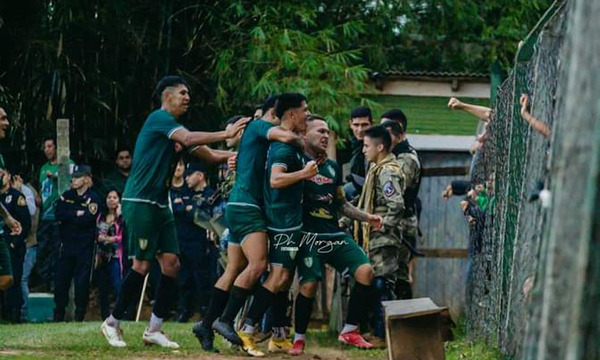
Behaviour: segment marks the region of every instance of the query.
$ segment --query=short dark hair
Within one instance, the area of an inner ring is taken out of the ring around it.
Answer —
[[[368,117],[370,122],[372,123],[373,121],[371,108],[364,106],[358,106],[352,110],[350,116],[350,120],[361,117]]]
[[[231,117],[224,123],[223,127],[225,128],[229,125],[235,124],[238,121],[243,118],[243,115],[235,115]]]
[[[317,114],[311,114],[307,119],[307,121],[311,121],[318,120],[325,121],[327,120],[323,117]]]
[[[156,97],[160,102],[162,94],[166,88],[181,85],[183,85],[189,88],[189,87],[185,79],[179,76],[165,76],[159,81],[157,85],[155,95]]]
[[[389,133],[383,125],[377,125],[369,128],[365,131],[364,135],[372,139],[376,140],[384,145],[385,149],[389,152],[391,145],[391,137]]]
[[[385,118],[399,122],[402,127],[404,132],[406,132],[407,128],[407,119],[405,115],[402,110],[398,109],[393,109],[388,111],[381,115],[381,119]]]
[[[381,123],[382,127],[383,126],[395,136],[399,136],[403,134],[404,134],[404,130],[400,124],[400,123],[396,121],[389,120]]]
[[[301,107],[303,101],[306,101],[306,97],[299,93],[281,93],[278,98],[275,107],[275,112],[277,117],[281,119],[287,110],[292,109]]]
[[[272,94],[267,97],[259,108],[262,110],[263,115],[272,108],[276,106],[277,101],[279,97],[279,94]]]
[[[56,138],[53,136],[47,136],[43,138],[42,145],[43,145],[48,141],[52,141],[55,147],[57,146]]]
[[[115,158],[117,158],[120,153],[125,151],[129,152],[130,155],[132,155],[132,151],[130,147],[123,145],[122,145],[118,147],[115,153]]]

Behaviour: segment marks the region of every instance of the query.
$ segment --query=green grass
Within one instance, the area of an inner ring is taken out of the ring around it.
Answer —
[[[383,95],[369,96],[370,99],[379,103],[383,107],[374,109],[374,118],[378,120],[383,112],[393,108],[401,108],[406,115],[409,123],[408,132],[414,134],[466,135],[474,135],[478,122],[476,118],[462,111],[450,110],[447,106],[449,99],[448,97],[425,97],[405,96]],[[485,99],[460,98],[461,101],[478,105],[489,106],[489,100]]]
[[[191,324],[167,323],[165,329],[171,337],[181,345],[180,350],[169,350],[156,347],[145,347],[140,340],[146,323],[125,323],[123,327],[128,347],[123,349],[112,348],[106,343],[99,330],[100,322],[79,323],[0,325],[0,357],[11,359],[55,359],[60,358],[83,359],[191,359],[248,359],[242,352],[224,347],[217,337],[217,346],[223,350],[222,354],[217,356],[203,352],[191,332]],[[344,347],[337,343],[336,337],[322,331],[312,331],[307,336],[308,340],[307,355],[298,359],[334,359],[338,360],[351,359],[387,359],[387,352],[383,350],[366,351]],[[488,360],[501,359],[498,352],[483,344],[473,344],[465,340],[465,335],[459,332],[457,341],[446,344],[446,358],[450,360],[459,359]],[[290,359],[291,357],[285,354],[273,355],[266,356],[275,359],[281,358]]]
[[[466,333],[466,327],[462,318],[454,332],[456,340],[445,344],[446,352],[446,360],[462,360],[466,359],[489,360],[501,360],[505,359],[497,348],[483,342],[475,342],[468,340]]]

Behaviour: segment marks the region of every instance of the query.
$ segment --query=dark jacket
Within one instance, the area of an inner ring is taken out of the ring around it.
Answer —
[[[31,225],[31,216],[29,213],[25,197],[21,192],[11,187],[7,192],[0,195],[0,200],[11,215],[14,218],[21,224],[22,232],[18,235],[11,235],[11,230],[4,224],[3,231],[4,229],[4,237],[9,246],[14,249],[19,248],[24,248],[26,239],[30,231]]]
[[[197,193],[185,186],[178,188],[171,187],[170,194],[170,200],[176,224],[178,237],[180,245],[183,246],[194,244],[201,244],[205,245],[207,240],[207,235],[206,230],[195,224],[194,219],[196,209],[200,208],[209,215],[212,215],[212,207],[205,201],[215,193],[213,189],[206,187],[201,191]],[[177,201],[179,199],[182,201]]]
[[[89,189],[80,197],[75,190],[71,189],[63,193],[57,201],[56,210],[56,220],[60,222],[59,227],[59,231],[61,243],[68,246],[75,246],[80,247],[89,246],[93,246],[96,238],[96,221],[100,213],[102,213],[104,201],[100,197],[94,190]],[[83,215],[78,216],[77,211],[83,211]]]

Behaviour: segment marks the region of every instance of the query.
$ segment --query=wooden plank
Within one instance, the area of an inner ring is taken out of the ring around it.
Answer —
[[[423,253],[426,257],[443,258],[457,259],[458,258],[468,258],[468,249],[454,248],[450,249],[419,249],[419,251]]]

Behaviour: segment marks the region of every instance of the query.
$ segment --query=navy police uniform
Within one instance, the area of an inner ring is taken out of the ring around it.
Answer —
[[[88,301],[91,269],[93,261],[96,232],[96,222],[104,202],[94,190],[89,189],[80,196],[75,189],[70,189],[62,194],[57,202],[56,211],[56,219],[60,222],[59,231],[61,242],[60,246],[55,287],[55,321],[63,321],[68,300],[68,294],[71,282],[74,281],[75,295],[75,321],[83,321]],[[73,177],[82,176],[92,171],[88,166],[79,166],[74,169]],[[77,214],[82,211],[82,215]]]
[[[180,321],[186,321],[194,314],[194,305],[200,299],[209,298],[206,293],[210,291],[214,285],[216,272],[216,248],[208,239],[206,230],[193,222],[197,211],[204,211],[208,217],[212,216],[212,207],[207,201],[214,193],[214,189],[207,187],[197,192],[185,186],[177,190],[172,187],[170,193],[171,203],[176,225],[180,251],[179,255],[181,267],[178,278],[181,291],[180,298]],[[206,172],[204,168],[200,163],[191,163],[186,170],[186,175],[196,171]],[[209,304],[199,304],[204,307]]]

